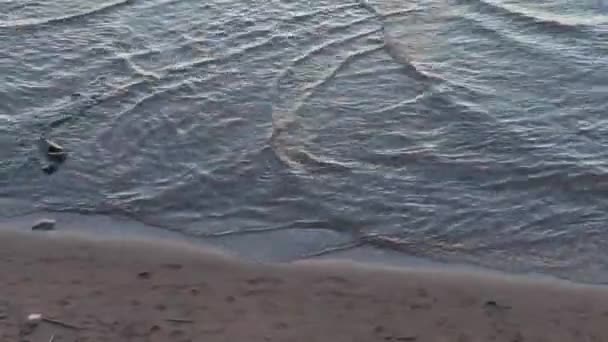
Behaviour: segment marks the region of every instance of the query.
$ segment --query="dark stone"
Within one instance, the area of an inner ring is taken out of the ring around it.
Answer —
[[[34,231],[50,231],[55,229],[55,227],[56,221],[51,219],[43,219],[34,224],[31,229]]]
[[[60,153],[64,151],[62,147],[59,145],[49,140],[46,140],[47,146],[47,153]]]
[[[44,150],[45,150],[46,156],[50,161],[57,163],[61,163],[65,161],[67,154],[61,146],[47,139],[43,139],[42,142]]]

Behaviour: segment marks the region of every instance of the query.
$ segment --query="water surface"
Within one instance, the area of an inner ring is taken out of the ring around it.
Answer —
[[[9,217],[33,210],[122,216],[190,236],[216,241],[246,238],[283,257],[297,258],[357,248],[373,248],[441,261],[464,262],[510,271],[538,271],[582,281],[604,282],[608,280],[607,236],[608,208],[608,9],[599,1],[430,0],[424,1],[371,0],[251,1],[136,0],[93,2],[14,0],[0,4],[0,197],[20,205],[2,205],[0,216]],[[51,177],[41,172],[37,141],[45,135],[69,149],[69,160]]]

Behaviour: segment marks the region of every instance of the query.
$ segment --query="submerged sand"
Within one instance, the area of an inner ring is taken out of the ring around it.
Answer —
[[[227,341],[298,341],[307,342],[432,341],[479,342],[494,341],[519,342],[524,341],[571,342],[608,341],[608,290],[604,288],[489,274],[427,269],[387,269],[341,262],[320,262],[274,265],[248,263],[183,244],[146,241],[100,241],[59,235],[0,233],[0,341],[8,341],[57,342],[114,341]],[[33,326],[26,322],[29,313],[39,313],[50,319]]]

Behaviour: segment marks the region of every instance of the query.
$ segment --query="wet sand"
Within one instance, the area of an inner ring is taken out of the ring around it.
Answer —
[[[478,272],[440,270],[428,268],[394,269],[336,261],[299,262],[294,264],[259,264],[247,262],[179,242],[99,240],[54,233],[25,234],[2,232],[0,238],[0,341],[48,342],[54,334],[53,342],[116,341],[282,341],[345,341],[430,341],[479,342],[494,341],[517,342],[526,341],[571,342],[608,341],[608,292],[607,288]],[[27,323],[25,318],[32,313],[40,313],[49,320],[33,325]]]

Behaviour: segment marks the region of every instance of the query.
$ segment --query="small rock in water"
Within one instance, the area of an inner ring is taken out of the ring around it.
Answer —
[[[50,140],[41,137],[40,142],[40,146],[41,152],[46,156],[47,160],[55,164],[59,164],[65,161],[67,154],[64,150],[62,146]],[[42,169],[48,174],[55,173],[53,172],[57,171],[58,165],[48,165]]]
[[[47,153],[58,153],[63,152],[63,148],[59,145],[47,139],[46,138],[45,142],[47,145]]]
[[[47,146],[47,155],[49,159],[60,162],[64,161],[66,157],[66,154],[63,148],[59,145],[49,140],[46,140]]]
[[[34,225],[30,228],[34,231],[49,231],[54,230],[56,222],[55,220],[49,219],[43,219],[39,221]]]
[[[42,171],[49,175],[55,173],[58,169],[58,167],[57,166],[53,164],[50,164],[43,167],[42,166]]]

